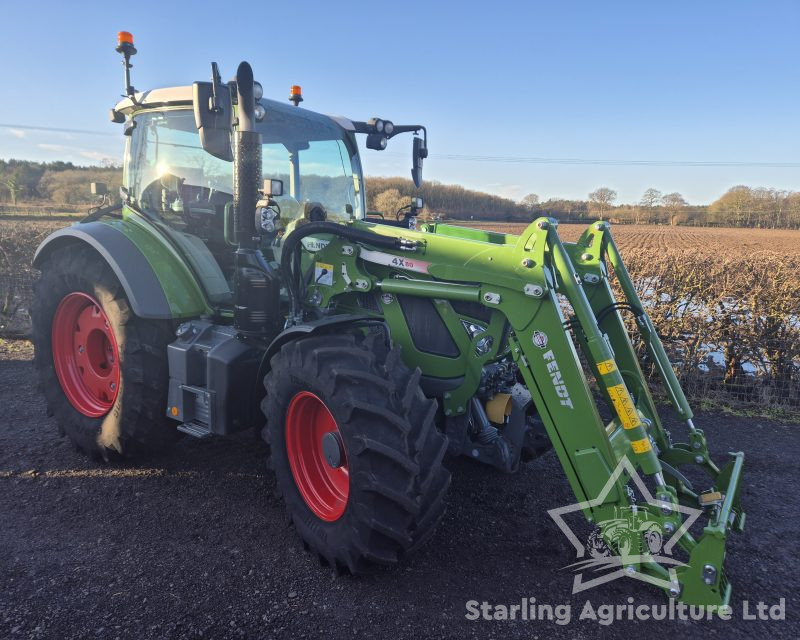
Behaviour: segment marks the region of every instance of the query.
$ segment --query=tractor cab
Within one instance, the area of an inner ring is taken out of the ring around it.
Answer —
[[[114,109],[127,118],[123,187],[126,204],[145,216],[169,228],[179,244],[190,254],[202,254],[205,245],[227,280],[231,279],[233,266],[232,251],[236,244],[233,234],[234,171],[232,162],[215,156],[205,150],[195,119],[191,86],[148,91],[123,100]],[[261,161],[263,177],[272,185],[280,185],[269,194],[271,216],[260,218],[262,250],[267,250],[302,220],[324,219],[341,222],[364,218],[365,208],[362,171],[352,123],[342,118],[334,118],[273,100],[262,99],[267,114],[255,125],[261,137]]]
[[[122,195],[128,208],[159,225],[195,268],[203,282],[207,297],[214,304],[232,302],[235,266],[234,253],[239,244],[234,233],[234,143],[231,124],[237,117],[230,98],[231,88],[214,82],[131,93],[112,109],[112,120],[125,123],[126,144]],[[390,136],[407,131],[425,130],[420,126],[395,127],[392,122],[374,118],[365,123],[321,114],[297,106],[302,99],[299,86],[294,86],[290,104],[264,98],[260,84],[254,83],[257,98],[253,130],[259,137],[261,174],[265,185],[253,225],[260,249],[268,260],[279,260],[282,238],[303,222],[322,221],[345,223],[366,218],[366,210],[363,175],[355,133],[367,133],[367,147],[383,150]],[[415,172],[411,172],[417,182],[421,179],[421,153],[428,154],[423,138],[414,137]],[[227,106],[210,107],[206,99],[210,91],[227,97]],[[216,110],[228,116],[209,123],[207,116]]]

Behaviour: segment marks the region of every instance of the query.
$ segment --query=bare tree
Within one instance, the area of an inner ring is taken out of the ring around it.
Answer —
[[[520,202],[528,209],[532,211],[539,205],[540,201],[538,194],[530,193],[523,197]]]
[[[738,185],[731,188],[709,207],[709,212],[711,219],[723,224],[733,224],[733,226],[745,226],[750,211],[753,205],[753,192],[751,188],[744,185]]]
[[[601,221],[605,216],[605,215],[613,204],[617,197],[617,192],[607,187],[601,187],[588,194],[591,202],[599,212]]]
[[[640,205],[646,209],[647,218],[647,222],[653,222],[654,217],[653,212],[654,208],[662,203],[662,193],[658,190],[654,188],[648,188],[644,193],[640,201]],[[637,224],[639,221],[637,217]]]
[[[674,192],[663,196],[662,201],[668,213],[669,217],[670,225],[674,226],[680,222],[680,216],[684,213],[688,203],[680,193]]]
[[[654,188],[648,188],[644,193],[641,199],[640,204],[647,207],[651,208],[656,206],[661,203],[662,199],[662,193],[658,190]]]
[[[410,204],[411,200],[410,197],[401,195],[398,189],[388,189],[375,196],[373,203],[374,208],[388,216],[393,217],[400,208]]]
[[[783,215],[790,196],[792,192],[785,190],[772,189],[771,191],[774,201],[772,223],[773,228],[779,228],[783,222]]]

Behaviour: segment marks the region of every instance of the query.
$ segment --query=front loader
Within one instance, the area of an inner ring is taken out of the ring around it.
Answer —
[[[105,459],[163,449],[182,435],[204,439],[256,428],[269,445],[269,463],[293,524],[309,548],[335,569],[358,573],[375,564],[394,564],[425,542],[442,516],[450,477],[442,462],[445,455],[465,456],[508,473],[553,448],[585,517],[594,523],[617,567],[690,604],[725,606],[731,593],[723,568],[727,533],[745,525],[738,496],[744,455],[736,452],[721,468],[714,463],[659,339],[604,221],[592,224],[577,243],[561,243],[555,219],[536,219],[518,236],[420,221],[421,198],[395,216],[368,213],[356,135],[366,135],[366,147],[381,151],[396,134],[413,134],[412,177],[419,187],[427,145],[427,129],[376,118],[362,122],[300,109],[301,89],[293,86],[289,104],[266,99],[248,63],[241,63],[233,80],[224,83],[214,63],[210,82],[138,93],[130,83],[133,36],[121,31],[118,51],[123,53],[127,96],[110,113],[127,136],[121,204],[100,207],[80,223],[52,234],[38,249],[34,263],[41,271],[33,306],[35,361],[49,408],[62,431],[82,450]],[[663,426],[621,314],[630,313],[674,409],[687,424],[686,442],[675,442]],[[624,298],[617,301],[609,284],[613,272]],[[634,519],[634,533],[620,534],[621,523]],[[667,540],[662,555],[652,540]]]

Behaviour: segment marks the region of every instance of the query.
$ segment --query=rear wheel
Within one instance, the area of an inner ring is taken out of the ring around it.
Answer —
[[[358,573],[375,564],[393,564],[427,540],[444,512],[444,498],[451,476],[441,463],[446,450],[446,440],[433,423],[437,403],[426,398],[419,387],[419,371],[411,372],[401,360],[399,348],[377,348],[378,336],[366,340],[349,335],[304,338],[287,344],[272,358],[271,369],[264,380],[266,394],[261,407],[268,421],[263,434],[270,447],[270,462],[290,518],[305,543],[326,562],[338,569]]]
[[[166,346],[172,337],[170,321],[144,320],[135,316],[130,309],[122,287],[111,269],[97,253],[86,247],[73,245],[54,251],[42,266],[42,274],[35,286],[35,294],[31,310],[35,351],[35,364],[48,409],[62,431],[84,452],[107,458],[110,451],[128,455],[166,448],[178,436],[175,424],[166,418],[168,375]]]

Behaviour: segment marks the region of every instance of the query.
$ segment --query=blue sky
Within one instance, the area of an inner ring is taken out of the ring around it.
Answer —
[[[142,1],[130,4],[5,1],[0,24],[0,59],[4,65],[0,91],[0,123],[96,130],[105,136],[0,128],[0,158],[61,159],[87,164],[107,156],[121,158],[122,132],[106,118],[122,87],[122,70],[114,48],[117,30],[133,31],[139,53],[134,59],[133,84],[140,89],[183,84],[208,77],[210,60],[217,60],[227,80],[241,59],[250,61],[269,98],[286,99],[290,84],[302,84],[307,108],[359,119],[375,116],[428,125],[431,155],[425,167],[425,178],[453,182],[515,198],[534,192],[543,197],[584,197],[598,185],[615,188],[621,201],[636,201],[647,187],[680,192],[694,203],[707,203],[736,183],[800,190],[800,167],[726,166],[639,166],[623,164],[547,164],[513,161],[470,160],[446,156],[758,163],[800,163],[800,1],[723,2],[670,1],[604,2],[326,2],[246,3]],[[396,137],[385,152],[364,151],[367,175],[410,175],[410,138]],[[238,19],[232,14],[237,6],[247,6],[250,14]]]

